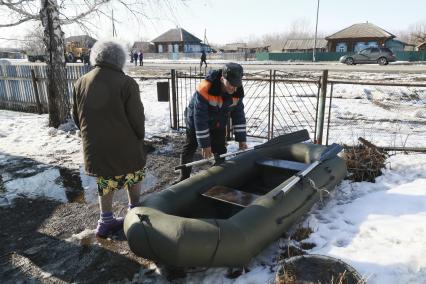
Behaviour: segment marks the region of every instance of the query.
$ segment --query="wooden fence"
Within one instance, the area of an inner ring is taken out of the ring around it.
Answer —
[[[38,113],[47,113],[48,109],[47,96],[47,82],[46,65],[36,64],[30,64],[28,65],[0,65],[0,109],[2,109]],[[70,103],[72,99],[72,87],[74,82],[80,77],[92,69],[92,67],[85,65],[66,65],[66,71],[67,87],[68,93],[67,93]]]

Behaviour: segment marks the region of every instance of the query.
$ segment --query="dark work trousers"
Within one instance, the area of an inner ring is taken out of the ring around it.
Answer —
[[[226,133],[225,129],[210,129],[210,134],[211,148],[212,152],[216,158],[216,163],[220,162],[224,159],[219,159],[218,156],[227,152],[226,145],[225,146]],[[196,136],[195,129],[187,128],[186,133],[186,141],[183,147],[183,150],[181,156],[181,164],[189,163],[193,161],[193,157],[198,146]],[[189,177],[192,169],[191,167],[187,167],[182,170],[180,179],[185,179]]]

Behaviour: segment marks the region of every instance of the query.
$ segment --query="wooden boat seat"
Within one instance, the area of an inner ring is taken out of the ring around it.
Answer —
[[[301,171],[307,168],[310,165],[304,163],[286,160],[276,159],[262,159],[255,162],[259,165],[267,167],[283,169],[297,171]]]
[[[246,207],[250,205],[253,201],[259,197],[259,195],[241,191],[231,188],[224,186],[217,185],[212,187],[202,194],[203,196],[235,205],[242,207]]]

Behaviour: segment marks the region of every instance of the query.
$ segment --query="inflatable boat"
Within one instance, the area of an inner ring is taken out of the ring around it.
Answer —
[[[164,265],[178,267],[213,267],[217,266],[240,267],[247,265],[251,258],[279,237],[300,217],[308,211],[324,192],[332,190],[346,175],[346,165],[343,159],[335,155],[331,158],[318,162],[326,147],[301,141],[310,139],[306,131],[299,132],[283,136],[280,143],[270,143],[246,152],[226,161],[220,165],[214,166],[160,192],[150,195],[140,206],[129,211],[125,218],[124,229],[130,249],[137,255],[160,263]],[[310,169],[306,176],[299,175],[308,168]]]

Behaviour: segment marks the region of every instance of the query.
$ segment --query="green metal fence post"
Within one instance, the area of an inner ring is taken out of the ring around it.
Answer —
[[[318,119],[317,125],[316,136],[314,142],[317,144],[322,144],[323,131],[324,127],[325,113],[325,108],[327,89],[328,74],[328,70],[323,70],[323,74],[321,80],[321,90],[319,99],[319,103],[317,111],[318,115],[317,116],[317,121]]]
[[[173,69],[171,71],[172,90],[172,116],[173,118],[172,123],[173,121],[171,128],[175,130],[179,129],[178,128],[177,106],[177,102],[176,83],[176,71],[177,70]]]

